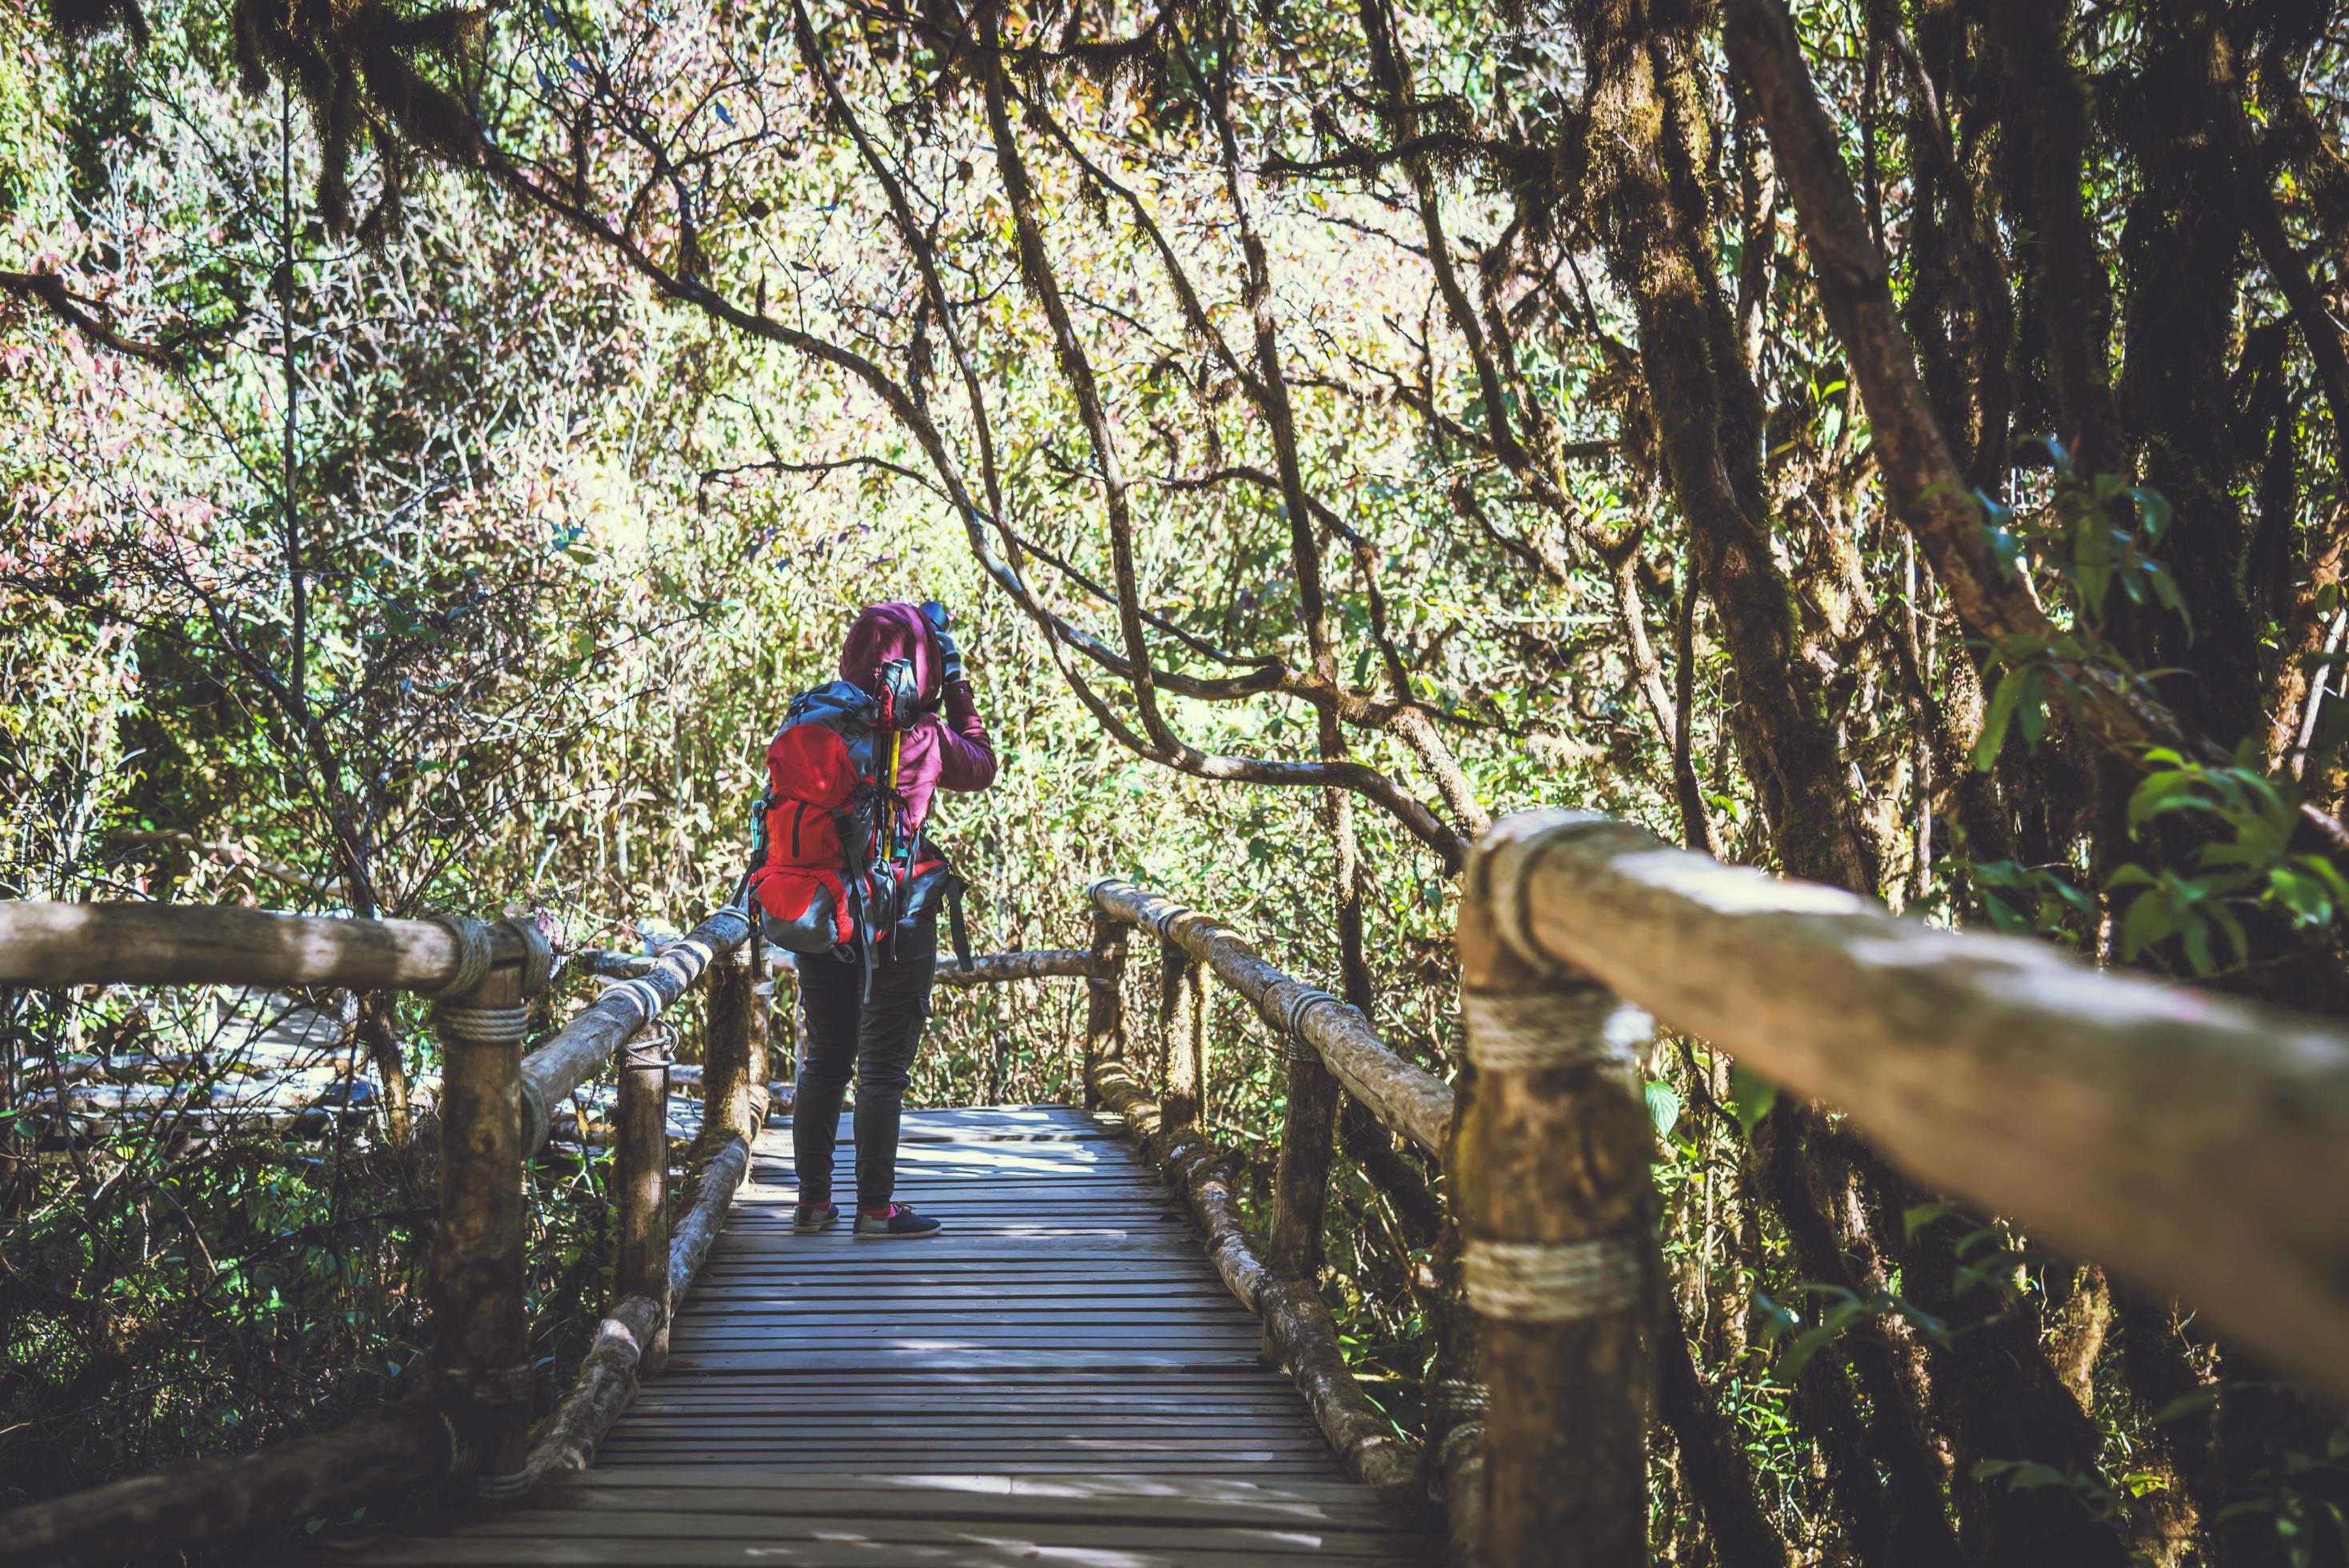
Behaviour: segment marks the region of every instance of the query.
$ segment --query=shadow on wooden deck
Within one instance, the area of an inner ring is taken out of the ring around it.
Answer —
[[[1288,1378],[1259,1365],[1257,1323],[1228,1296],[1177,1209],[1111,1124],[1066,1107],[1013,1107],[909,1112],[900,1153],[898,1197],[946,1222],[942,1235],[916,1243],[792,1234],[789,1132],[760,1137],[752,1173],[671,1332],[671,1358],[608,1437],[592,1470],[543,1487],[527,1505],[422,1520],[335,1561],[371,1564],[1066,1563],[1116,1568],[1265,1563],[1426,1563],[1442,1558],[1437,1520],[1395,1510],[1344,1478]],[[851,1186],[844,1126],[840,1189]]]

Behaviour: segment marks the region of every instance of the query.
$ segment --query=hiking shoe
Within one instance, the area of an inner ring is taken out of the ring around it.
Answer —
[[[921,1217],[908,1205],[893,1203],[881,1211],[860,1211],[854,1225],[854,1235],[859,1238],[916,1239],[936,1234],[942,1227],[937,1220]]]
[[[842,1213],[836,1203],[826,1201],[813,1203],[799,1203],[795,1209],[792,1228],[795,1233],[805,1234],[816,1233],[835,1223]]]

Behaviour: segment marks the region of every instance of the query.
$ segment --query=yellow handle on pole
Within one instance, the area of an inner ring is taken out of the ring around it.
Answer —
[[[889,773],[889,789],[893,797],[897,788],[903,735],[902,729],[892,732],[892,748]],[[894,851],[895,842],[893,827],[886,816],[886,809],[885,805],[884,815],[885,856]]]

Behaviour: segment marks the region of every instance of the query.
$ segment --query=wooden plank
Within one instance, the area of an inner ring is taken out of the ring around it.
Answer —
[[[1032,1568],[1040,1562],[1112,1563],[1119,1568],[1239,1568],[1247,1564],[1313,1561],[1330,1554],[1315,1553],[1211,1552],[1174,1543],[1163,1549],[1091,1553],[1071,1548],[1047,1554],[1027,1542],[965,1540],[941,1545],[851,1540],[787,1544],[759,1537],[735,1541],[662,1542],[656,1553],[646,1553],[644,1542],[585,1540],[505,1539],[491,1541],[452,1538],[388,1542],[357,1560],[370,1564],[466,1565],[470,1568],[535,1568],[542,1564],[596,1565],[657,1563],[667,1568],[730,1568],[735,1564],[788,1564],[794,1568],[912,1568],[933,1563],[957,1568]],[[1335,1560],[1365,1564],[1423,1564],[1437,1560],[1423,1553],[1377,1553]]]
[[[671,1365],[688,1361],[699,1369],[730,1373],[768,1370],[782,1365],[797,1365],[812,1370],[885,1370],[892,1367],[935,1366],[943,1369],[978,1369],[990,1367],[1073,1366],[1134,1372],[1199,1366],[1253,1366],[1254,1355],[1205,1350],[1174,1351],[1138,1349],[1066,1351],[1056,1357],[1052,1347],[988,1347],[909,1350],[895,1354],[870,1349],[844,1352],[827,1349],[795,1355],[786,1352],[698,1352],[673,1356]]]
[[[1392,1553],[1392,1532],[1357,1531],[1326,1525],[1240,1525],[1176,1522],[1140,1526],[1106,1521],[1031,1520],[1006,1522],[894,1517],[879,1510],[868,1515],[744,1516],[709,1511],[705,1504],[691,1511],[608,1511],[595,1513],[536,1510],[485,1514],[462,1528],[463,1536],[530,1536],[552,1539],[655,1539],[666,1542],[704,1538],[722,1539],[772,1531],[771,1540],[816,1539],[830,1536],[892,1542],[953,1543],[965,1541],[1112,1550],[1161,1548],[1174,1542],[1194,1550],[1289,1554],[1307,1549],[1348,1555]]]
[[[1103,1416],[1090,1421],[1049,1424],[975,1421],[958,1426],[937,1415],[906,1415],[826,1421],[780,1419],[761,1423],[730,1418],[722,1425],[729,1437],[751,1438],[778,1449],[822,1449],[826,1445],[892,1444],[901,1441],[947,1445],[966,1441],[1051,1444],[1067,1439],[1092,1441],[1211,1441],[1233,1448],[1257,1443],[1319,1442],[1312,1426],[1254,1414],[1213,1418]],[[692,1442],[713,1429],[710,1416],[698,1414],[633,1419],[626,1435],[632,1443],[674,1440]]]
[[[713,1469],[676,1474],[616,1466],[582,1473],[547,1500],[549,1505],[574,1511],[692,1509],[772,1517],[885,1511],[907,1519],[1103,1520],[1129,1523],[1188,1523],[1206,1512],[1226,1522],[1279,1525],[1340,1524],[1356,1531],[1407,1532],[1426,1528],[1425,1518],[1401,1511],[1365,1509],[1358,1489],[1345,1483],[1230,1483],[1219,1480],[1152,1476],[1051,1480],[1032,1477],[939,1476],[911,1481],[895,1471],[870,1477],[839,1476],[818,1481],[803,1476]]]
[[[1018,1310],[987,1311],[971,1303],[960,1304],[974,1310],[958,1311],[900,1305],[879,1314],[868,1304],[853,1304],[831,1311],[803,1306],[699,1315],[692,1321],[694,1332],[756,1332],[764,1336],[789,1338],[817,1331],[855,1328],[869,1332],[910,1331],[933,1334],[967,1329],[1015,1329],[1060,1333],[1167,1324],[1171,1312],[1159,1304],[1136,1304],[1121,1310],[1112,1304],[1063,1301],[1057,1311],[1031,1305]],[[1227,1299],[1178,1305],[1186,1327],[1208,1327],[1256,1333],[1255,1320]]]
[[[891,1245],[853,1239],[843,1227],[804,1237],[789,1227],[795,1198],[788,1134],[771,1130],[757,1141],[753,1174],[672,1329],[672,1360],[613,1430],[591,1470],[560,1480],[522,1510],[458,1513],[425,1533],[379,1541],[355,1554],[360,1563],[924,1564],[1074,1563],[1134,1568],[1224,1568],[1297,1563],[1423,1563],[1441,1560],[1428,1514],[1393,1508],[1345,1479],[1288,1378],[1260,1365],[1261,1326],[1231,1298],[1177,1207],[1108,1123],[1067,1107],[909,1112],[897,1191],[948,1227],[937,1238]],[[835,1178],[845,1191],[854,1163],[845,1149]]]
[[[1353,1504],[1402,1520],[1417,1519],[1420,1510],[1391,1506],[1350,1481],[1271,1480],[1240,1475],[1220,1478],[1164,1477],[1153,1472],[1101,1472],[1086,1477],[1041,1479],[999,1472],[966,1472],[931,1476],[911,1483],[894,1471],[843,1471],[827,1480],[776,1478],[762,1469],[738,1470],[712,1467],[683,1474],[657,1471],[658,1485],[714,1490],[752,1489],[775,1500],[777,1508],[825,1512],[824,1500],[834,1492],[905,1492],[970,1499],[996,1497],[1033,1500],[1039,1507],[1082,1500],[1112,1500],[1123,1506],[1135,1501],[1187,1508],[1272,1502]],[[623,1466],[600,1467],[557,1479],[549,1494],[552,1507],[576,1490],[653,1484],[653,1474]]]

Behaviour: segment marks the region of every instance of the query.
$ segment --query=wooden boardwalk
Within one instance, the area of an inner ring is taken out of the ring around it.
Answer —
[[[855,1241],[842,1228],[813,1238],[792,1235],[789,1134],[777,1129],[759,1139],[752,1176],[673,1327],[671,1360],[612,1431],[593,1470],[547,1486],[525,1507],[471,1512],[341,1557],[342,1561],[414,1564],[1059,1563],[1115,1568],[1297,1563],[1425,1563],[1442,1555],[1433,1519],[1400,1513],[1343,1478],[1287,1378],[1257,1364],[1258,1326],[1224,1290],[1194,1234],[1133,1149],[1103,1120],[1061,1107],[909,1112],[897,1195],[947,1222],[945,1234],[920,1242]],[[850,1150],[843,1140],[839,1185],[848,1191]]]

